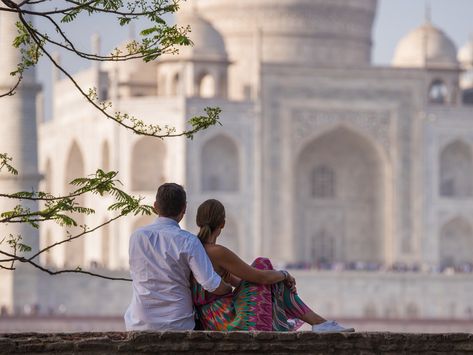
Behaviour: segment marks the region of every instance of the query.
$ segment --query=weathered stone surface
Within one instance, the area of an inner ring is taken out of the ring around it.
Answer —
[[[446,334],[444,335],[448,342],[449,341],[453,341],[453,342],[469,340],[473,341],[473,334],[465,333],[452,333],[450,334]]]
[[[224,338],[225,334],[224,332],[209,332],[207,333],[210,338],[215,340],[222,339]]]
[[[152,342],[159,341],[161,335],[160,333],[144,332],[141,333],[137,332],[131,332],[129,338],[130,342],[134,344],[146,344]]]
[[[78,351],[111,351],[115,349],[115,348],[112,343],[108,337],[97,337],[95,338],[90,338],[82,340],[76,342],[75,346]]]
[[[459,344],[455,346],[455,350],[466,351],[473,353],[473,341],[469,341],[471,342],[463,343]]]
[[[274,338],[276,334],[277,333],[269,332],[257,332],[255,333],[254,334],[254,338],[258,340],[270,340]]]
[[[238,341],[249,341],[249,340],[253,339],[253,334],[249,332],[243,332],[237,331],[235,332],[228,332],[225,337],[227,340]]]
[[[279,341],[292,341],[296,340],[297,336],[298,335],[294,332],[286,332],[282,333],[277,333],[277,335],[276,339]]]
[[[216,350],[222,352],[232,352],[237,351],[239,350],[239,346],[238,343],[226,343],[220,342],[216,344]]]
[[[56,352],[59,353],[63,352],[72,351],[74,348],[74,343],[69,341],[60,341],[51,343],[45,345],[45,350],[52,352]]]
[[[5,338],[1,337],[3,338],[0,338],[0,352],[5,352],[5,353],[13,351],[14,348],[15,350],[15,344],[11,339]]]
[[[18,334],[0,334],[0,354],[79,354],[111,354],[115,353],[132,354],[217,354],[221,353],[242,354],[289,354],[293,355],[320,354],[361,354],[365,355],[378,354],[401,354],[405,353],[428,354],[473,354],[473,336],[469,334],[420,334],[398,333],[351,333],[317,334],[309,332],[294,332],[288,333],[266,332],[191,332],[135,332],[39,334],[30,333]]]

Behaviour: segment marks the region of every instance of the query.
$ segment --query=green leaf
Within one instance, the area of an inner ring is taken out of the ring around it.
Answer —
[[[119,17],[119,22],[120,26],[124,26],[129,24],[130,23],[132,19],[127,17]]]
[[[19,243],[17,244],[18,250],[18,251],[23,252],[29,252],[33,249],[30,246],[23,243]]]

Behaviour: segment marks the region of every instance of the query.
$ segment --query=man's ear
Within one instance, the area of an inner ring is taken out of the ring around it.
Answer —
[[[178,216],[176,217],[180,220],[178,221],[182,220],[185,214],[186,210],[186,204],[182,209]]]
[[[155,214],[159,215],[157,214],[159,214],[158,211],[158,206],[156,200],[153,205]]]

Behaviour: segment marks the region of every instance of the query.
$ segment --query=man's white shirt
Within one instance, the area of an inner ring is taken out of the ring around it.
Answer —
[[[203,246],[196,236],[180,228],[175,220],[159,216],[154,223],[141,228],[135,231],[130,238],[129,251],[129,259],[133,293],[131,302],[125,314],[125,322],[127,330],[189,330],[195,327],[193,306],[190,285],[190,278],[191,272],[199,283],[208,291],[213,292],[219,285],[222,278],[215,272]]]

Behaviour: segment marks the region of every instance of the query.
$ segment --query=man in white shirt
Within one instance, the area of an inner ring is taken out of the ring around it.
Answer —
[[[186,208],[186,194],[182,186],[172,183],[162,184],[158,189],[154,206],[159,216],[154,223],[141,228],[135,231],[130,238],[129,251],[129,259],[133,293],[131,302],[125,314],[126,330],[190,330],[195,328],[194,315],[190,285],[190,278],[191,272],[196,279],[207,291],[221,295],[231,291],[231,287],[225,283],[213,269],[212,265],[199,239],[194,235],[180,228],[178,224],[183,218]]]

